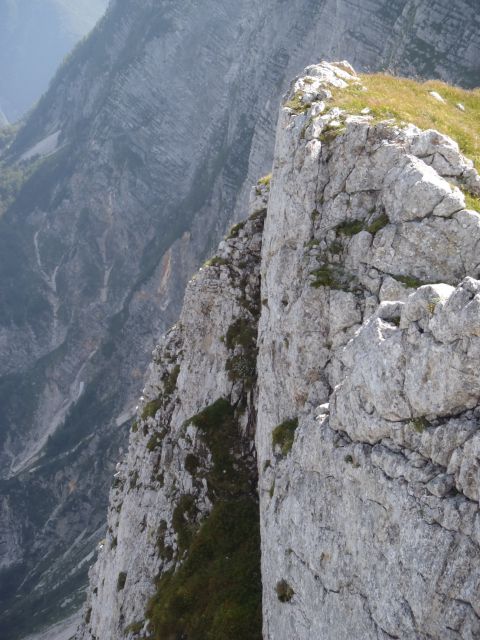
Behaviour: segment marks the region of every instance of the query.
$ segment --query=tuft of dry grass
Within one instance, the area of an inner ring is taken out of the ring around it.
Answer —
[[[359,84],[352,84],[347,88],[334,91],[334,104],[352,114],[359,114],[364,108],[369,108],[375,120],[395,119],[398,123],[411,123],[423,129],[435,129],[455,140],[464,155],[473,160],[477,169],[480,169],[480,88],[473,90],[467,90],[438,81],[418,82],[410,79],[384,74],[364,74],[360,76],[363,87]],[[445,100],[444,104],[429,94],[434,90]],[[458,104],[462,104],[466,110],[459,109]]]
[[[480,212],[480,198],[467,192],[464,192],[466,204],[467,209],[474,210],[478,212]]]

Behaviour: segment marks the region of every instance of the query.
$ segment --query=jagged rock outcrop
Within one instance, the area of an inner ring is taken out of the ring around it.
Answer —
[[[64,611],[75,606],[87,563],[102,528],[111,470],[125,440],[137,393],[155,341],[178,317],[186,282],[234,218],[243,217],[249,186],[271,167],[274,129],[279,98],[290,79],[308,62],[326,56],[346,56],[361,69],[387,67],[406,73],[435,76],[472,86],[478,75],[479,46],[476,8],[471,0],[420,2],[416,0],[358,2],[351,0],[298,0],[288,3],[227,0],[190,0],[182,5],[167,0],[113,1],[100,25],[59,71],[49,90],[1,158],[0,189],[16,180],[19,168],[27,179],[0,219],[0,270],[5,276],[0,292],[0,465],[4,479],[1,486],[9,516],[1,532],[0,546],[13,551],[1,564],[8,569],[8,593],[1,592],[1,627],[19,636],[21,626],[43,621],[45,592],[53,609]],[[43,614],[25,617],[25,606]]]
[[[253,435],[257,458],[263,601],[263,638],[274,640],[403,638],[474,639],[480,634],[479,396],[480,284],[476,249],[480,235],[480,212],[466,208],[465,194],[480,195],[480,177],[453,140],[435,131],[377,118],[366,109],[351,114],[335,106],[335,97],[345,91],[361,89],[361,80],[347,63],[313,65],[294,83],[280,114],[267,217],[262,231],[265,187],[257,186],[253,217],[220,246],[219,254],[189,285],[180,321],[156,351],[126,459],[120,464],[111,498],[108,535],[91,575],[90,593],[79,638],[160,637],[148,599],[166,597],[170,582],[188,562],[190,550],[183,554],[177,515],[182,495],[192,495],[195,508],[193,540],[212,511],[207,482],[197,484],[192,468],[206,474],[211,458],[192,415],[208,410],[218,397],[247,408],[242,421],[250,479],[257,479],[251,465]],[[201,451],[202,465],[191,465],[191,456]],[[248,371],[248,382],[233,373]],[[236,367],[247,355],[248,367]]]
[[[128,455],[118,467],[110,497],[107,537],[101,545],[98,560],[91,573],[91,587],[86,609],[86,625],[79,637],[112,640],[140,631],[144,626],[146,605],[155,592],[155,579],[178,567],[185,554],[191,553],[188,538],[212,512],[218,502],[233,511],[246,500],[255,515],[254,524],[258,530],[257,470],[254,442],[256,426],[256,357],[257,323],[260,310],[260,255],[267,187],[259,186],[254,194],[251,218],[233,228],[229,238],[220,245],[218,254],[207,263],[188,285],[183,309],[178,322],[154,352],[154,358],[132,430]],[[249,590],[260,592],[259,571],[259,538],[254,529],[246,531],[257,544],[254,572],[248,579]],[[255,637],[249,632],[256,621],[249,619],[242,636],[235,633],[231,637]],[[195,612],[197,604],[187,599],[188,606]],[[260,609],[258,605],[257,636],[260,630]],[[208,425],[209,410],[215,422]],[[221,426],[226,413],[228,421]]]
[[[357,82],[351,70],[323,65],[311,67],[294,87],[311,106],[300,115],[285,107],[280,115],[271,197],[264,235],[262,262],[262,296],[266,301],[259,326],[259,396],[257,437],[262,525],[262,568],[265,638],[470,638],[480,634],[478,471],[476,455],[479,422],[478,337],[480,330],[477,244],[480,232],[480,213],[466,210],[464,195],[452,182],[479,194],[479,180],[472,163],[461,156],[455,143],[436,132],[374,121],[371,115],[347,115],[329,107],[327,90]],[[281,453],[276,425],[293,418],[298,425],[290,454]],[[289,602],[281,601],[288,584]],[[437,283],[421,286],[421,280]]]

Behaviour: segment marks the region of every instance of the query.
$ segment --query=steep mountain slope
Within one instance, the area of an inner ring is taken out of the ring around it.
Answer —
[[[480,110],[480,91],[466,93],[440,84],[422,85],[386,77],[361,78],[345,63],[313,65],[294,83],[279,117],[273,175],[253,189],[249,220],[234,227],[215,255],[189,283],[180,320],[157,348],[132,430],[128,454],[118,466],[110,498],[107,535],[94,568],[78,640],[189,637],[237,640],[262,637],[271,640],[407,639],[472,640],[480,634],[480,572],[478,443],[480,434],[479,309],[480,176],[453,140],[432,129],[422,130],[398,117],[416,105],[417,116],[467,133],[462,145],[478,153],[478,124],[469,132],[469,120]],[[261,580],[263,588],[263,633],[255,614],[262,601],[258,588],[259,525],[261,529]],[[239,506],[245,499],[258,502],[251,486],[258,480],[259,505],[248,518]],[[257,543],[242,560],[243,573],[237,562],[246,540]],[[382,103],[375,92],[381,85],[386,94]],[[390,99],[396,111],[385,120]],[[337,106],[347,102],[351,112]]]
[[[69,594],[82,585],[94,543],[101,538],[108,486],[118,449],[122,445],[155,338],[176,320],[187,279],[213,246],[231,219],[242,212],[249,184],[271,167],[274,123],[280,94],[291,77],[311,59],[329,55],[347,56],[362,69],[386,66],[408,73],[418,72],[472,84],[477,76],[480,44],[475,5],[468,1],[423,3],[407,0],[394,4],[378,0],[362,3],[343,0],[276,2],[193,0],[183,3],[128,0],[111,4],[103,20],[59,72],[51,87],[2,157],[2,182],[21,171],[26,180],[0,220],[0,352],[0,432],[2,481],[1,546],[3,628],[19,636],[19,626],[40,623],[61,603],[74,607]],[[27,605],[39,615],[28,619],[22,614]]]
[[[31,108],[46,89],[59,64],[80,38],[91,30],[106,8],[107,0],[7,0],[0,5],[0,106],[11,121],[15,121]]]

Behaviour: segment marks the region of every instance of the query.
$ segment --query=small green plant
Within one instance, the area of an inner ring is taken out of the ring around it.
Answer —
[[[331,254],[336,255],[340,255],[343,251],[343,246],[342,242],[338,240],[334,240],[328,247],[328,250]]]
[[[225,336],[225,344],[229,350],[233,350],[237,346],[245,348],[250,348],[252,344],[256,342],[256,331],[251,322],[244,318],[239,318],[230,325]]]
[[[159,557],[163,560],[169,562],[173,559],[174,553],[173,548],[169,545],[165,545],[165,537],[167,529],[167,524],[165,520],[162,520],[160,523],[158,528],[156,545]]]
[[[141,417],[143,421],[149,418],[154,418],[157,412],[163,405],[163,400],[160,395],[157,399],[153,400],[146,404],[142,412]]]
[[[340,224],[336,227],[336,231],[341,235],[351,237],[365,230],[374,235],[384,227],[389,224],[389,217],[384,212],[369,224],[367,224],[365,220],[360,220],[346,221]]]
[[[272,174],[270,173],[260,178],[262,179],[258,180],[258,184],[269,187],[271,183]]]
[[[132,623],[125,628],[125,634],[129,634],[130,633],[135,635],[139,634],[142,630],[144,625],[144,621],[138,621],[133,623]]]
[[[164,389],[164,398],[163,405],[165,406],[175,390],[176,389],[177,381],[180,371],[180,366],[176,365],[168,374],[163,381]]]
[[[391,275],[394,279],[403,284],[408,288],[412,288],[416,289],[428,283],[421,280],[415,277],[411,276],[395,275]]]
[[[204,267],[216,267],[225,265],[229,264],[227,260],[219,256],[215,256],[208,260],[204,263]]]
[[[152,452],[154,451],[161,446],[163,439],[162,435],[157,432],[155,432],[150,438],[148,442],[147,443],[146,447],[148,451]]]
[[[292,99],[288,100],[284,105],[286,108],[290,109],[297,114],[305,113],[310,107],[312,103],[304,103],[302,99],[304,94],[301,91],[297,91],[294,95]]]
[[[326,144],[332,143],[335,139],[339,137],[345,132],[346,128],[343,126],[341,127],[327,127],[322,133],[319,137],[320,141]]]
[[[233,352],[238,346],[240,349],[240,353],[230,356],[226,363],[226,369],[232,382],[243,382],[244,386],[248,389],[252,388],[255,383],[256,377],[256,370],[257,350],[256,341],[257,337],[256,328],[252,326],[252,322],[244,318],[238,318],[228,329],[225,338],[225,343],[228,349]]]
[[[389,224],[389,220],[388,216],[383,212],[381,215],[369,224],[366,228],[367,231],[373,235],[374,235],[383,228]]]
[[[346,221],[336,226],[336,230],[338,234],[350,237],[357,234],[363,230],[365,224],[363,220],[355,220],[351,221]]]
[[[254,212],[249,218],[250,221],[263,221],[265,218],[267,212],[267,208]]]
[[[336,284],[331,267],[329,265],[325,265],[311,272],[310,275],[314,276],[315,279],[310,283],[313,288],[328,287],[333,288]]]
[[[132,433],[136,433],[138,430],[138,425],[137,421],[134,421],[132,424],[131,429]]]
[[[423,433],[424,430],[430,426],[430,424],[426,418],[424,417],[418,417],[411,420],[410,424],[414,430],[418,433]]]
[[[242,221],[232,226],[227,237],[227,240],[237,238],[239,234],[240,231],[245,227],[246,221]]]
[[[291,601],[295,593],[293,589],[285,579],[281,579],[276,585],[275,589],[277,596],[278,600],[282,603],[287,603]]]
[[[126,582],[127,577],[127,573],[125,572],[120,572],[117,581],[117,591],[120,591],[124,589]]]
[[[347,273],[341,265],[331,263],[327,263],[322,265],[317,269],[310,272],[310,274],[313,278],[309,285],[314,288],[327,287],[337,290],[350,291],[355,285],[355,278],[351,274]]]
[[[294,418],[292,419],[286,420],[277,426],[272,433],[272,444],[274,448],[278,446],[280,448],[282,455],[287,455],[290,451],[293,445],[295,432],[298,427],[298,418]]]

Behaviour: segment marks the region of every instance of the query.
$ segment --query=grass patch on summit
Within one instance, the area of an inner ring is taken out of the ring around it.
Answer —
[[[353,114],[358,114],[367,107],[376,120],[394,119],[399,122],[411,123],[423,129],[435,129],[457,141],[463,154],[473,160],[477,169],[480,169],[480,89],[467,90],[439,81],[428,81],[423,83],[408,79],[385,74],[361,74],[360,78],[366,91],[358,84],[351,84],[348,88],[335,90],[333,105]],[[435,91],[444,99],[445,103],[440,102],[430,95],[430,91]],[[464,112],[456,106],[459,102],[466,108]]]
[[[464,192],[466,204],[466,208],[470,210],[474,210],[475,211],[480,212],[480,198],[468,193]]]

